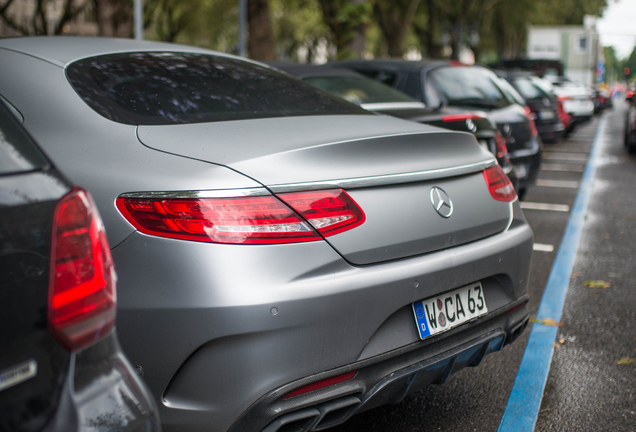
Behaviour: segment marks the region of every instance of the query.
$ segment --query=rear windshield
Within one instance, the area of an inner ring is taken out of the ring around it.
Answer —
[[[357,104],[382,103],[403,102],[416,103],[419,102],[402,93],[392,88],[378,82],[368,79],[358,77],[340,76],[326,76],[322,77],[311,77],[302,79],[304,81],[344,99]]]
[[[97,112],[107,118],[121,123],[137,125],[156,125],[190,123],[292,116],[341,114],[370,114],[356,106],[277,71],[240,60],[205,54],[160,52],[152,53],[145,52],[108,55],[89,58],[72,63],[67,69],[68,79],[82,99]]]
[[[480,67],[450,66],[435,69],[428,73],[428,78],[432,81],[434,86],[443,97],[449,105],[459,106],[476,107],[484,109],[493,109],[506,107],[511,103],[496,83],[498,79],[496,75],[488,70]]]
[[[31,139],[24,131],[22,127],[17,120],[9,111],[2,101],[0,101],[0,175],[13,174],[43,169],[49,166],[48,162]]]
[[[543,98],[548,96],[542,89],[533,83],[530,79],[526,78],[514,78],[512,83],[516,90],[526,99],[536,99]]]

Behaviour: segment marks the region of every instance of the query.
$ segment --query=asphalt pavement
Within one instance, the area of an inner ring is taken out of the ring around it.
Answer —
[[[556,338],[547,381],[534,431],[636,431],[636,337],[634,322],[636,315],[636,274],[634,270],[636,219],[636,157],[627,155],[622,143],[625,102],[617,101],[613,110],[608,111],[603,135],[599,143],[596,173],[592,183],[589,205]],[[480,367],[463,369],[450,377],[446,383],[432,386],[413,395],[396,405],[384,406],[355,416],[342,425],[329,430],[334,432],[449,431],[458,432],[497,431],[508,402],[530,334],[530,327],[515,343],[485,358]],[[535,234],[535,246],[529,283],[530,313],[536,315],[578,192],[578,188],[601,118],[597,115],[592,121],[577,128],[571,136],[557,144],[545,144],[544,165],[537,185],[529,190],[522,203],[526,217]]]

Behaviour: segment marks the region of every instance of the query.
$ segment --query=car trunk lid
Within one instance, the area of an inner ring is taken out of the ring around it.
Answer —
[[[162,151],[226,166],[253,178],[275,193],[316,189],[344,188],[365,212],[366,222],[357,228],[327,238],[328,242],[349,261],[355,264],[369,264],[438,250],[472,241],[500,232],[506,228],[510,214],[509,204],[492,200],[481,171],[494,163],[493,155],[481,149],[471,134],[452,132],[381,116],[318,116],[201,124],[139,127],[139,139],[147,146]],[[433,188],[438,188],[449,197],[454,207],[451,217],[440,215],[434,206],[438,196]]]

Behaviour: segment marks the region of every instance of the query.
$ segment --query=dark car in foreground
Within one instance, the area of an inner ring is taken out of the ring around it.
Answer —
[[[472,66],[450,61],[428,60],[417,61],[397,60],[351,60],[329,63],[333,67],[349,68],[391,86],[424,103],[430,107],[452,107],[483,110],[494,120],[507,141],[508,153],[519,182],[520,195],[535,183],[540,169],[542,144],[532,120],[522,106],[515,102],[500,86],[498,77],[489,69],[479,66]]]
[[[118,273],[118,328],[122,346],[158,401],[164,431],[318,431],[343,422],[353,414],[402,399],[406,393],[446,379],[453,372],[479,363],[485,355],[500,350],[520,336],[528,322],[527,289],[533,238],[512,186],[492,155],[480,147],[473,136],[372,113],[264,65],[204,49],[143,41],[96,38],[25,38],[0,40],[0,94],[22,112],[25,125],[61,169],[91,190],[104,220]]]
[[[555,142],[559,140],[564,136],[565,130],[565,126],[561,120],[559,112],[559,103],[556,94],[548,92],[537,82],[538,78],[529,73],[517,72],[503,72],[499,75],[512,85],[512,86],[523,98],[530,111],[538,132],[543,142]]]
[[[114,328],[116,301],[116,277],[110,252],[99,214],[89,194],[82,189],[72,186],[51,164],[0,100],[0,431],[49,431],[53,432],[96,431],[151,432],[161,430],[154,402],[120,349]]]
[[[441,109],[428,108],[424,103],[381,83],[349,69],[333,68],[323,65],[305,65],[281,62],[272,62],[271,65],[315,86],[358,105],[370,111],[421,123],[474,134],[481,146],[495,155],[498,162],[517,189],[518,185],[508,154],[505,140],[493,121],[483,111],[463,109],[448,107]]]

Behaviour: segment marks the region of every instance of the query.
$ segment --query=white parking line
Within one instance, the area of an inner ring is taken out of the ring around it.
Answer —
[[[563,171],[580,172],[584,172],[584,165],[561,164],[556,164],[544,163],[541,167],[542,170],[549,171]]]
[[[546,244],[534,243],[533,248],[533,250],[537,251],[548,252],[553,252],[554,250],[554,246],[552,245]]]
[[[563,212],[567,212],[571,209],[568,205],[554,204],[542,203],[526,202],[520,202],[521,209],[538,210],[554,211]]]
[[[571,188],[575,189],[579,187],[579,182],[575,181],[557,180],[542,179],[538,179],[536,184],[538,185],[536,186],[550,187]]]
[[[544,152],[544,159],[549,160],[559,160],[578,161],[583,162],[587,161],[588,157],[588,153],[574,153],[552,152]]]

